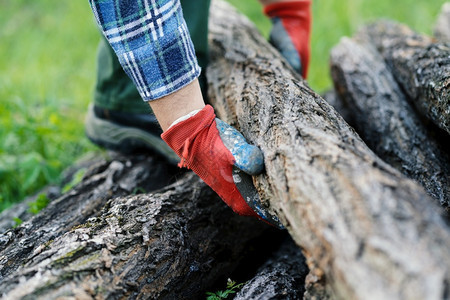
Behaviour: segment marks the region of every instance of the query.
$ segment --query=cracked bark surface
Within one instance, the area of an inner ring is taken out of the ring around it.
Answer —
[[[222,2],[216,1],[213,5],[210,29],[211,35],[211,63],[208,69],[209,97],[219,117],[235,126],[253,143],[261,148],[265,156],[266,174],[253,178],[264,204],[278,215],[297,244],[303,248],[313,276],[326,279],[338,299],[399,299],[416,298],[441,299],[449,296],[450,268],[450,230],[431,199],[418,184],[402,175],[375,155],[345,121],[318,95],[311,90],[264,39],[249,21]]]
[[[284,299],[289,300],[302,299],[305,292],[304,286],[305,284],[305,278],[308,274],[309,270],[306,264],[305,259],[297,245],[290,238],[285,240],[278,250],[259,268],[255,276],[245,284],[242,288],[236,295],[234,300]]]
[[[396,81],[394,76],[386,65],[384,59],[371,44],[371,40],[363,31],[353,39],[343,38],[338,45],[334,47],[331,53],[331,72],[335,88],[343,105],[348,111],[352,110],[351,119],[354,127],[372,150],[392,166],[399,170],[408,177],[416,180],[424,186],[428,193],[444,207],[450,209],[450,159],[443,146],[440,142],[440,136],[436,134],[435,127],[428,124],[421,119]]]
[[[395,76],[396,79],[402,87],[405,92],[415,105],[418,111],[435,123],[436,125],[450,134],[450,44],[441,42],[435,42],[432,38],[417,34],[406,26],[393,22],[385,21],[375,23],[371,26],[367,26],[363,34],[367,35],[371,42],[382,55]]]
[[[254,246],[253,239],[268,231],[268,226],[256,220],[237,216],[193,173],[179,174],[165,164],[151,157],[141,156],[136,158],[119,157],[110,161],[101,161],[91,167],[80,184],[72,190],[51,202],[49,206],[17,228],[0,235],[0,290],[4,299],[56,299],[60,297],[71,297],[79,299],[116,299],[125,297],[132,299],[194,299],[203,296],[206,288],[214,285],[215,281],[231,272]],[[152,193],[132,195],[137,187],[148,191],[163,188]],[[256,253],[264,250],[256,248]],[[176,179],[175,183],[165,186]]]
[[[449,228],[423,189],[375,156],[340,116],[302,81],[267,43],[250,23],[223,2],[213,1],[211,21],[212,63],[208,70],[209,92],[220,117],[239,128],[249,140],[261,147],[266,157],[266,174],[255,178],[255,183],[265,204],[280,217],[297,244],[303,247],[311,271],[307,278],[310,293],[304,297],[313,300],[321,292],[331,289],[333,298],[350,299],[408,299],[413,298],[440,299],[449,297],[450,243]],[[100,162],[90,168],[82,183],[70,192],[55,200],[44,210],[17,228],[0,235],[0,290],[6,299],[27,298],[55,299],[59,297],[98,298],[146,298],[177,299],[202,297],[204,289],[237,265],[242,254],[252,247],[249,243],[268,228],[260,222],[236,216],[193,174],[175,175],[170,169],[163,176],[156,170],[165,171],[167,167],[149,157],[121,158]],[[144,188],[148,194],[129,195]]]

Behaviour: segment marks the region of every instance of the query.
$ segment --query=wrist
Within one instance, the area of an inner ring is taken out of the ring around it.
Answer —
[[[169,129],[176,125],[177,124],[182,122],[194,116],[199,112],[201,111],[201,109],[197,109],[193,111],[175,120],[168,128]]]
[[[197,79],[191,83],[176,92],[154,101],[149,102],[149,103],[164,133],[177,119],[179,119],[189,114],[194,111],[203,109],[205,106],[198,81]]]

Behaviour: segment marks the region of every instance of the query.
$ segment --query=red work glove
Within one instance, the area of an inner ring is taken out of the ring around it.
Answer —
[[[236,184],[240,185],[241,179],[232,171],[241,170],[250,175],[260,174],[264,169],[263,156],[260,149],[247,143],[242,135],[236,130],[224,122],[216,118],[213,108],[207,104],[203,109],[193,116],[170,127],[161,137],[175,152],[181,158],[180,167],[184,166],[191,169],[222,198],[227,205],[240,215],[253,216],[259,216],[246,202]],[[245,189],[240,190],[245,194]]]
[[[270,4],[264,7],[264,13],[271,18],[273,26],[270,35],[270,41],[280,52],[297,72],[301,73],[306,80],[310,55],[310,41],[311,19],[311,0],[300,0],[298,1],[287,1]]]

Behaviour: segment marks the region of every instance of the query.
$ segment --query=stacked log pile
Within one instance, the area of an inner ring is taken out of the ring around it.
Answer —
[[[391,22],[383,21],[364,28],[353,39],[345,38],[331,51],[331,71],[336,90],[344,110],[348,111],[347,118],[368,145],[384,160],[409,177],[415,179],[423,185],[431,196],[438,200],[441,205],[448,208],[450,204],[450,159],[448,149],[448,134],[436,128],[430,121],[447,130],[447,124],[450,119],[450,47],[440,43],[435,43],[429,38],[417,34],[405,26]],[[427,123],[426,116],[431,119]],[[424,112],[423,116],[418,112]]]
[[[449,296],[450,268],[450,231],[446,220],[442,216],[442,210],[417,182],[409,179],[375,155],[348,124],[320,96],[315,93],[295,74],[273,48],[269,47],[251,24],[234,13],[222,3],[217,10],[216,21],[210,29],[213,35],[211,49],[213,57],[208,72],[210,100],[221,118],[239,128],[251,141],[262,149],[265,155],[266,173],[254,180],[265,206],[278,215],[297,244],[302,247],[313,276],[325,278],[335,297],[345,299],[371,299],[414,298],[441,299]],[[445,85],[438,85],[438,91],[445,91]],[[437,92],[432,89],[424,94]]]
[[[178,174],[174,172],[174,168],[151,157],[140,156],[135,158],[117,157],[111,160],[97,162],[74,189],[53,201],[43,211],[14,230],[10,230],[0,236],[0,290],[5,299],[20,299],[30,297],[44,299],[56,299],[60,297],[73,297],[77,299],[88,299],[98,297],[106,299],[127,298],[192,299],[202,298],[205,292],[240,264],[245,256],[265,251],[254,241],[263,234],[272,242],[271,236],[278,231],[258,221],[234,215],[207,186],[192,173]],[[167,185],[174,176],[179,177],[174,184]],[[148,193],[132,195],[138,189]],[[164,186],[162,190],[151,192]]]
[[[345,39],[332,52],[332,70],[337,92],[333,94],[334,101],[361,136],[325,101],[306,84],[265,40],[251,23],[227,4],[218,0],[213,2],[210,21],[211,62],[207,71],[209,98],[221,118],[235,126],[253,143],[259,146],[265,154],[266,173],[253,179],[265,206],[280,218],[295,244],[287,242],[264,263],[254,268],[255,274],[237,295],[238,299],[279,298],[296,299],[304,295],[304,299],[445,299],[450,297],[450,230],[444,211],[449,204],[449,158],[447,148],[449,72],[448,45],[418,35],[398,24],[380,23],[367,27],[353,39]],[[130,157],[119,156],[93,163],[79,185],[52,201],[48,207],[19,226],[0,234],[0,294],[7,299],[39,298],[114,299],[200,299],[257,254],[267,257],[281,243],[282,233],[259,221],[234,215],[206,185],[190,172],[182,173],[151,155]]]

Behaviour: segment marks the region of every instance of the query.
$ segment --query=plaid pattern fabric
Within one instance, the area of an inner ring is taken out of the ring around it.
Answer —
[[[194,49],[182,12],[180,0],[89,0],[93,13],[105,36],[117,55],[124,70],[134,82],[140,94],[145,101],[155,100],[176,91],[190,83],[199,76],[201,71],[196,58]]]

